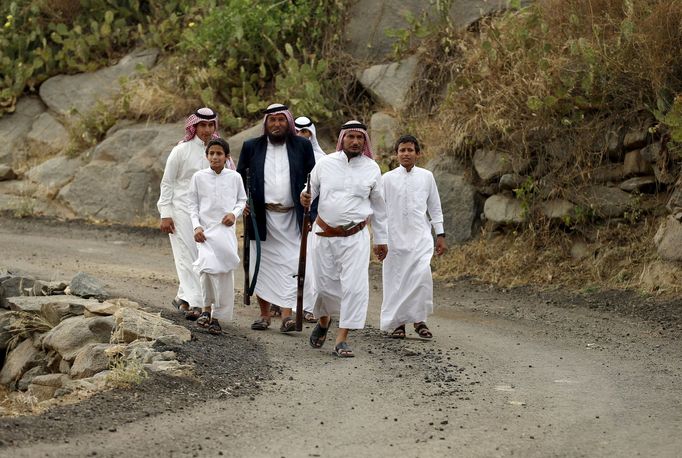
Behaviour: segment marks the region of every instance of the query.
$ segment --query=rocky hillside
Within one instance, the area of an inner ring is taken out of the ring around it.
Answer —
[[[338,38],[319,37],[340,47],[319,58],[309,54],[294,62],[300,45],[286,47],[278,64],[284,73],[271,76],[271,86],[261,84],[259,96],[293,104],[297,115],[316,115],[326,151],[333,149],[336,126],[347,117],[362,117],[369,125],[372,139],[384,167],[391,166],[390,147],[396,137],[409,129],[425,140],[429,168],[436,174],[447,219],[447,231],[453,242],[462,243],[478,239],[479,234],[538,234],[540,228],[566,236],[557,244],[576,267],[602,256],[609,241],[597,235],[600,227],[657,227],[655,238],[645,230],[637,230],[651,247],[627,274],[629,287],[638,272],[677,272],[674,262],[682,261],[682,212],[682,188],[675,139],[676,80],[665,80],[650,93],[659,95],[658,110],[646,105],[651,99],[643,88],[635,102],[616,104],[627,97],[600,89],[625,82],[599,74],[598,68],[613,64],[610,75],[626,74],[622,63],[601,63],[588,39],[580,38],[580,17],[566,14],[570,32],[551,22],[546,14],[553,2],[461,1],[438,2],[358,1],[346,10],[345,33]],[[160,179],[167,154],[182,136],[182,112],[160,115],[148,105],[177,99],[159,82],[175,64],[173,50],[146,47],[133,50],[113,64],[91,72],[52,76],[17,99],[13,113],[0,117],[0,207],[18,216],[39,214],[133,224],[155,224]],[[210,96],[225,120],[222,130],[237,158],[242,141],[260,133],[257,109],[265,100],[253,98],[240,113],[229,93]],[[644,2],[632,11],[617,5],[610,17],[625,14],[617,34],[620,48],[648,17],[659,2]],[[326,92],[324,72],[336,72],[342,93],[328,103],[317,103]],[[467,244],[448,262],[465,265],[481,245]],[[295,89],[308,79],[316,79],[308,94],[313,103],[303,106]],[[126,116],[121,106],[131,107],[149,95],[146,108]],[[675,280],[653,280],[650,289],[673,285]],[[536,242],[533,250],[555,249],[550,241]],[[442,264],[441,272],[453,275],[468,273]],[[572,0],[565,10],[578,12],[583,2]],[[561,72],[568,64],[575,65],[571,81]],[[649,74],[666,75],[650,61]],[[220,80],[208,69],[204,83]],[[597,274],[609,283],[617,272]],[[204,96],[186,102],[206,103]],[[551,54],[553,49],[566,53],[561,57]]]

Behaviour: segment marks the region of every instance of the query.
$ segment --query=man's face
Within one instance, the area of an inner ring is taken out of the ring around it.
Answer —
[[[312,132],[310,130],[306,129],[302,129],[297,132],[298,135],[306,138],[310,140],[312,136]]]
[[[224,169],[227,160],[227,156],[222,146],[217,144],[210,146],[207,152],[207,158],[210,164],[211,169],[218,173]]]
[[[344,136],[342,142],[342,146],[344,151],[348,156],[352,157],[361,154],[364,148],[365,142],[365,138],[362,133],[353,131],[348,131]]]
[[[215,132],[215,123],[212,121],[200,121],[196,126],[196,134],[204,143],[208,143],[212,136]]]
[[[283,141],[288,131],[289,127],[288,121],[286,115],[282,113],[277,113],[267,116],[265,124],[266,132],[271,141]]]
[[[409,170],[416,164],[417,158],[419,154],[416,150],[415,144],[411,142],[407,142],[398,144],[397,153],[397,157],[400,164],[404,167]]]

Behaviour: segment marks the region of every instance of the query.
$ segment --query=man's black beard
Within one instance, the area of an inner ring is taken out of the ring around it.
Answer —
[[[344,152],[350,160],[350,158],[352,158],[360,156],[363,152],[364,151],[354,152],[350,152],[346,150],[344,150]]]
[[[266,134],[271,144],[281,144],[285,142],[288,134],[288,132],[286,132],[280,135],[275,135],[269,132]]]

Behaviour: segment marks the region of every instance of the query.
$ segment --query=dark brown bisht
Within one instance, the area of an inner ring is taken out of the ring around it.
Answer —
[[[304,209],[303,221],[301,227],[301,237],[297,278],[297,293],[296,316],[296,331],[298,332],[302,331],[303,317],[303,304],[305,277],[306,270],[307,242],[308,234],[311,230],[310,205]],[[306,193],[310,195],[310,174],[307,175]]]

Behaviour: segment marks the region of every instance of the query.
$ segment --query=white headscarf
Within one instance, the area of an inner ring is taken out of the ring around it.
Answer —
[[[291,134],[296,135],[296,132],[294,124],[293,116],[286,105],[276,103],[270,105],[264,110],[263,127],[263,134],[266,134],[266,122],[268,117],[273,114],[284,114],[287,119],[288,123],[288,129]]]
[[[316,161],[327,154],[321,148],[317,139],[316,132],[316,128],[313,122],[307,117],[302,116],[295,119],[295,126],[297,133],[303,130],[307,130],[313,135],[308,139],[311,141]]]

